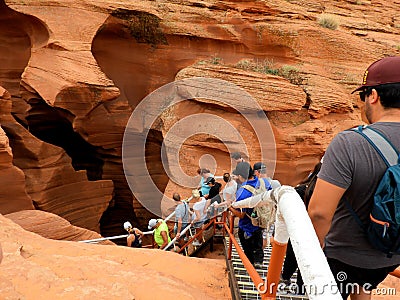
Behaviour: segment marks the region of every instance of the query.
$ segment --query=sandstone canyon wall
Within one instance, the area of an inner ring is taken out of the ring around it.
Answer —
[[[104,235],[122,234],[122,222],[129,220],[142,227],[152,214],[146,211],[130,190],[124,174],[122,158],[123,135],[130,116],[147,95],[169,82],[197,77],[208,77],[228,81],[245,90],[260,105],[262,113],[268,118],[274,137],[276,151],[269,162],[276,178],[285,184],[296,184],[309,172],[322,155],[331,138],[338,132],[361,122],[359,99],[350,93],[360,82],[365,68],[374,60],[384,56],[399,54],[400,34],[399,8],[395,1],[302,1],[298,0],[254,1],[78,1],[0,1],[0,84],[4,89],[1,103],[2,153],[2,177],[11,178],[0,200],[2,214],[32,209],[42,210],[62,216],[73,225],[100,232]],[[169,180],[170,165],[163,166],[161,152],[164,140],[177,122],[193,115],[208,114],[215,115],[232,126],[243,139],[251,162],[261,159],[259,143],[250,124],[243,120],[238,108],[251,110],[245,101],[235,100],[232,105],[209,99],[205,99],[189,93],[187,100],[161,111],[154,123],[143,123],[148,131],[145,153],[146,170],[159,190],[169,196],[176,189],[188,193],[175,181]],[[213,133],[199,130],[197,134],[190,134],[178,149],[179,164],[185,174],[193,176],[202,158],[209,153],[217,163],[213,171],[218,175],[230,170],[229,146],[241,150],[242,144],[222,140]],[[317,23],[321,17],[332,18],[339,26],[335,29],[326,28]],[[147,197],[159,204],[158,194],[148,195],[138,187],[140,197]],[[145,186],[147,178],[138,170],[139,184]],[[169,137],[174,142],[183,138],[180,133]],[[145,114],[155,114],[150,106],[142,109]],[[132,156],[133,169],[138,158]]]

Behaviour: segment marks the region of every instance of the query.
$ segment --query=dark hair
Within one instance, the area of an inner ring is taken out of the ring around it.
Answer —
[[[176,201],[180,201],[181,199],[180,195],[178,194],[180,193],[174,193],[173,195],[173,199]]]
[[[254,171],[252,167],[250,166],[248,173],[249,171],[248,176],[247,178],[244,179],[248,179],[254,177]]]
[[[254,172],[256,172],[256,171],[260,173],[261,174],[266,174],[267,172],[266,168],[263,168],[259,169],[254,169]]]
[[[254,177],[254,170],[251,168],[250,167],[249,173],[249,177],[247,178],[251,178]]]
[[[231,158],[237,160],[237,159],[241,159],[242,157],[241,153],[239,152],[234,152],[231,154]]]
[[[210,170],[205,168],[199,168],[197,171],[197,173],[201,175],[206,173],[210,173]]]
[[[215,178],[213,177],[209,177],[209,180],[208,178],[206,182],[208,183],[206,184],[210,184],[210,183],[214,185],[215,183]]]
[[[360,92],[360,96],[362,94],[366,96],[370,96],[372,92],[372,88],[376,90],[380,98],[381,105],[385,108],[400,108],[400,83],[390,83],[372,87],[368,87],[364,89]]]
[[[230,173],[227,173],[227,172],[223,174],[223,178],[224,182],[228,182],[230,179]]]
[[[254,175],[253,169],[252,169],[251,165],[247,162],[239,162],[236,167],[232,172],[235,175],[239,175],[245,179],[247,180],[248,179],[253,177]]]

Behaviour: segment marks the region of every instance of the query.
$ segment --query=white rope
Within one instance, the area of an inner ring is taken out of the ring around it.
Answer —
[[[79,241],[77,242],[86,243],[96,243],[101,241],[110,240],[129,237],[127,236],[130,234],[123,234],[125,235],[120,235],[116,236],[106,237],[95,239],[85,240]],[[175,214],[175,211],[168,216],[163,220],[166,222],[172,218]],[[143,235],[148,235],[153,234],[154,230],[150,230],[152,231],[147,231],[143,232]]]

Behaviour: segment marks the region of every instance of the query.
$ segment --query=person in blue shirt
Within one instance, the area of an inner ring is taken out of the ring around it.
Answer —
[[[201,179],[198,188],[200,190],[201,194],[201,196],[206,198],[207,199],[208,199],[208,195],[211,187],[207,183],[206,185],[206,180],[210,177],[214,177],[214,176],[210,171],[209,169],[203,168],[199,168],[197,171],[197,172],[201,177]]]
[[[235,216],[240,218],[238,235],[244,252],[249,260],[254,266],[256,268],[261,268],[263,263],[264,256],[263,249],[263,229],[253,225],[249,216],[253,213],[253,208],[246,208],[239,210],[230,207],[229,209]],[[271,186],[266,178],[257,178],[254,174],[253,170],[248,162],[239,162],[233,172],[233,173],[241,185],[236,194],[236,202],[241,201],[254,195],[248,190],[244,188],[245,185],[249,185],[257,189],[260,185],[260,180],[264,180],[266,189],[270,191]]]

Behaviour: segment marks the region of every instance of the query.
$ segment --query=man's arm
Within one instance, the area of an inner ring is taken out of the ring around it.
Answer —
[[[247,198],[251,196],[252,196],[251,192],[241,187],[236,193],[236,201],[239,201]],[[242,210],[238,211],[240,210],[234,208],[230,206],[229,209],[235,217],[242,219],[246,216],[246,213]]]
[[[204,205],[203,215],[208,213],[207,212],[207,211],[211,203],[211,199],[207,199],[206,202],[205,207]]]
[[[137,228],[134,228],[134,230],[136,234],[141,236],[142,238],[143,236],[144,235],[142,231]]]
[[[163,249],[168,245],[168,239],[167,232],[165,231],[161,231],[160,233],[163,240],[163,243],[160,248]]]
[[[241,219],[243,219],[245,216],[245,212],[242,212],[230,206],[229,209],[235,217],[237,217]]]
[[[182,226],[182,218],[178,218],[177,225],[177,232],[176,237],[179,238]]]
[[[195,211],[195,218],[193,219],[193,223],[197,222],[201,219],[201,215],[199,210],[195,210],[194,213]]]
[[[323,248],[325,237],[329,231],[334,214],[339,202],[345,191],[345,189],[339,187],[328,182],[318,178],[316,183],[315,188],[308,207],[308,213],[312,222],[318,238],[321,245]]]

